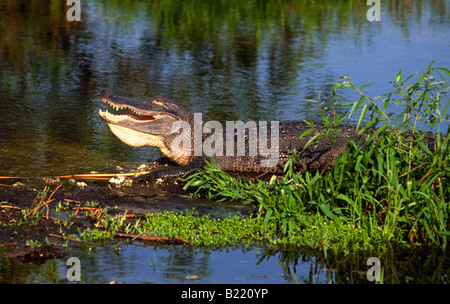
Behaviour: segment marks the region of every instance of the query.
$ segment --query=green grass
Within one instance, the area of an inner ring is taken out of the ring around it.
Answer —
[[[208,216],[199,216],[195,213],[189,212],[177,215],[172,212],[166,212],[162,213],[157,213],[147,214],[145,220],[142,225],[142,229],[151,235],[171,237],[179,237],[188,241],[195,245],[212,247],[256,245],[266,241],[271,235],[262,233],[260,225],[257,221],[249,218],[241,218],[237,216],[230,216],[224,219],[213,219]]]
[[[208,215],[201,216],[193,211],[178,214],[170,211],[158,213],[151,213],[131,219],[125,220],[126,211],[113,214],[108,214],[108,208],[97,208],[103,212],[95,212],[88,211],[77,214],[80,220],[90,219],[99,227],[79,227],[76,233],[71,227],[75,220],[74,216],[68,216],[73,220],[54,222],[60,224],[58,233],[68,241],[80,241],[90,244],[100,244],[114,241],[114,234],[118,232],[133,235],[142,235],[185,239],[192,245],[208,249],[227,247],[233,247],[252,248],[256,246],[265,248],[282,249],[305,248],[326,252],[341,253],[345,254],[358,250],[371,251],[376,249],[376,244],[384,242],[380,233],[369,235],[367,231],[359,228],[354,224],[337,221],[326,221],[321,214],[302,214],[304,225],[295,227],[284,236],[278,233],[275,221],[264,222],[261,217],[244,217],[235,215],[222,219],[213,218]],[[58,205],[54,206],[56,214],[69,212]],[[45,221],[45,217],[41,216],[34,223]],[[82,205],[87,206],[92,204],[88,202]],[[45,242],[43,235],[41,241]],[[70,212],[75,213],[75,209]]]
[[[319,95],[317,102],[323,120],[331,131],[322,134],[316,131],[315,140],[325,136],[333,137],[339,124],[349,121],[355,121],[354,116],[359,113],[356,123],[359,131],[370,134],[364,149],[359,149],[353,142],[337,160],[331,170],[323,174],[316,172],[298,173],[293,171],[292,161],[287,163],[284,176],[280,178],[273,177],[270,181],[247,181],[231,177],[212,162],[203,169],[186,177],[186,188],[197,187],[196,195],[202,194],[211,199],[222,201],[235,199],[256,205],[263,230],[273,227],[282,240],[294,238],[305,229],[310,230],[313,239],[314,232],[313,225],[317,226],[317,222],[312,222],[307,219],[318,215],[323,217],[323,224],[335,225],[338,232],[348,225],[361,232],[356,243],[380,242],[401,244],[430,245],[446,248],[450,234],[449,218],[450,172],[449,139],[441,136],[440,124],[448,119],[447,110],[450,103],[448,96],[449,85],[443,74],[450,75],[450,70],[443,68],[434,68],[432,63],[419,77],[417,81],[409,84],[413,74],[404,80],[400,71],[392,83],[395,90],[372,99],[363,93],[364,85],[357,88],[347,76],[333,87],[333,98],[322,102]],[[438,129],[436,149],[431,152],[423,143],[424,132]],[[349,88],[358,92],[359,98],[353,103],[343,104],[338,90]],[[403,109],[402,113],[388,113],[393,104]],[[337,115],[338,110],[347,109],[344,115]],[[417,131],[419,125],[422,132]]]
[[[339,221],[328,222],[319,214],[309,216],[304,219],[309,223],[303,227],[297,227],[285,236],[280,236],[275,228],[275,222],[266,224],[259,218],[232,216],[222,219],[214,219],[207,215],[201,216],[194,212],[189,212],[178,214],[171,212],[153,213],[147,214],[143,220],[137,225],[133,224],[133,228],[127,233],[136,234],[142,234],[163,237],[177,237],[189,241],[192,245],[209,248],[232,247],[250,247],[259,246],[279,249],[296,248],[305,248],[344,253],[348,253],[357,250],[374,250],[376,244],[384,242],[380,233],[369,235],[367,231],[358,228],[353,224],[348,223],[344,224]],[[117,226],[106,229],[103,236],[94,230],[82,233],[82,237],[87,241],[107,239],[115,232],[123,231],[125,226]]]

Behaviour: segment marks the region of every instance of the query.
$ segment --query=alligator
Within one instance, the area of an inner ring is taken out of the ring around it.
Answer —
[[[249,172],[260,173],[269,172],[277,174],[283,173],[286,162],[292,157],[292,151],[297,151],[297,156],[294,163],[294,170],[302,172],[319,170],[324,172],[331,168],[339,155],[343,153],[351,140],[356,144],[352,147],[360,148],[364,145],[368,137],[367,133],[358,131],[355,125],[342,125],[338,126],[334,136],[323,136],[313,144],[309,144],[311,138],[318,132],[312,132],[305,136],[300,136],[306,131],[311,129],[311,124],[303,120],[293,121],[268,122],[265,126],[265,137],[251,135],[262,131],[261,125],[246,125],[243,134],[236,125],[221,130],[215,129],[216,135],[215,139],[223,137],[223,142],[230,138],[231,146],[216,144],[209,146],[214,148],[215,154],[207,154],[204,149],[195,151],[196,147],[211,143],[212,131],[204,121],[200,119],[191,111],[183,107],[177,102],[162,96],[141,100],[116,95],[108,91],[100,93],[100,99],[116,110],[117,114],[111,113],[100,109],[99,114],[102,119],[106,121],[112,132],[123,142],[133,147],[150,146],[156,146],[178,166],[174,168],[156,171],[150,174],[152,178],[161,177],[165,178],[178,177],[194,169],[202,167],[213,157],[218,166],[224,171],[235,172]],[[197,139],[181,127],[173,129],[177,122],[183,122],[185,127],[194,131],[196,127],[201,131]],[[264,144],[273,149],[277,150],[276,158],[270,159],[273,155],[262,149],[250,150],[257,142],[256,148]],[[434,149],[436,136],[429,132],[431,136],[426,136],[426,144],[430,149]],[[325,133],[326,129],[324,125],[317,124],[313,127],[319,132]],[[176,140],[180,150],[175,152],[173,144]],[[279,136],[273,138],[267,134]],[[119,114],[122,110],[126,113]],[[268,141],[263,144],[262,140]]]

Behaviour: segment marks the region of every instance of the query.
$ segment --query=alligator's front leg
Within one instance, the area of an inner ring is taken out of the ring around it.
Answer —
[[[185,174],[192,170],[197,169],[202,167],[206,164],[203,159],[197,160],[191,162],[184,166],[157,169],[149,173],[138,176],[134,180],[138,182],[143,182],[152,181],[156,180],[160,178],[165,179],[169,179],[181,177]]]

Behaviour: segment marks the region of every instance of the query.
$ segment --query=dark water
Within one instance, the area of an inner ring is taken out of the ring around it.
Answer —
[[[368,284],[367,273],[371,267],[366,265],[370,255],[358,254],[343,257],[313,253],[303,250],[279,250],[258,248],[246,250],[235,248],[226,248],[218,250],[207,250],[200,248],[186,248],[182,246],[146,247],[122,244],[87,247],[83,245],[71,245],[66,251],[70,254],[64,258],[49,260],[40,265],[24,264],[3,256],[4,248],[0,248],[0,283],[98,283],[105,284],[110,282],[131,284],[142,283],[203,284],[327,284],[331,283],[344,284]],[[441,251],[430,251],[425,253],[420,251],[386,253],[379,255],[384,283],[448,283],[450,270],[449,256]],[[73,264],[66,264],[71,253],[80,260],[80,282],[67,280],[67,276]]]
[[[96,248],[94,252],[87,254],[81,249],[76,251],[80,259],[81,279],[82,283],[108,283],[114,281],[118,283],[173,283],[194,284],[198,283],[219,284],[231,283],[236,284],[306,283],[328,283],[335,278],[334,269],[329,269],[313,256],[306,257],[305,261],[300,260],[297,264],[284,269],[276,255],[267,257],[263,250],[255,249],[244,252],[238,249],[226,249],[218,251],[200,252],[179,247],[158,248],[150,247],[143,248],[134,246],[126,247],[124,252],[115,253],[112,246],[102,246]],[[23,283],[68,283],[67,272],[69,268],[64,261],[50,260],[43,265],[38,266],[24,265],[11,261],[0,263],[4,267],[0,271],[2,275],[11,275],[6,282]],[[363,277],[364,273],[359,275],[356,271],[354,275]],[[311,269],[311,265],[315,265],[315,269]]]
[[[81,22],[68,22],[65,1],[8,0],[0,2],[0,175],[39,176],[86,173],[92,170],[106,172],[118,165],[129,169],[161,155],[156,148],[130,148],[119,141],[98,117],[99,94],[104,88],[130,97],[145,97],[161,94],[176,100],[196,112],[202,112],[204,120],[279,120],[312,117],[311,104],[303,100],[316,98],[319,90],[325,99],[340,76],[347,75],[358,85],[374,82],[365,92],[372,97],[391,91],[390,83],[401,68],[404,76],[425,69],[434,60],[437,67],[450,67],[450,1],[381,1],[381,22],[368,22],[366,1],[197,1],[189,0],[181,1],[81,1]],[[187,282],[183,275],[191,273],[202,278],[201,282],[255,281],[282,282],[309,281],[309,266],[317,262],[315,257],[299,264],[296,279],[287,275],[276,256],[257,265],[257,251],[212,252],[208,255],[196,254],[174,266],[163,266],[177,249],[147,249],[143,252],[133,246],[111,260],[102,255],[112,254],[95,252],[86,259],[96,259],[97,265],[109,265],[109,270],[102,274],[94,266],[92,274],[84,274],[88,282],[103,282],[115,279],[130,282]],[[58,281],[62,270],[50,271],[52,277],[39,275],[21,276],[16,281]],[[242,260],[246,267],[233,268],[235,272],[224,276],[220,265],[228,260],[238,264]],[[145,264],[153,254],[160,260],[157,267],[144,270],[132,263],[138,261]],[[319,282],[337,281],[331,270]],[[62,267],[60,262],[54,261],[44,267]],[[188,270],[194,263],[207,270]],[[365,258],[356,269],[366,269]],[[355,96],[349,93],[346,101],[353,101]],[[262,273],[266,278],[251,277]]]

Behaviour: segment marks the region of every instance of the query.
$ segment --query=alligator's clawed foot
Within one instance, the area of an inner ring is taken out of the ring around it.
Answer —
[[[182,169],[184,167],[178,168],[180,167],[174,167],[176,168],[162,169],[158,169],[149,173],[137,176],[138,177],[134,178],[134,182],[141,183],[151,183],[159,181],[168,180],[178,179],[182,177],[187,171]]]

